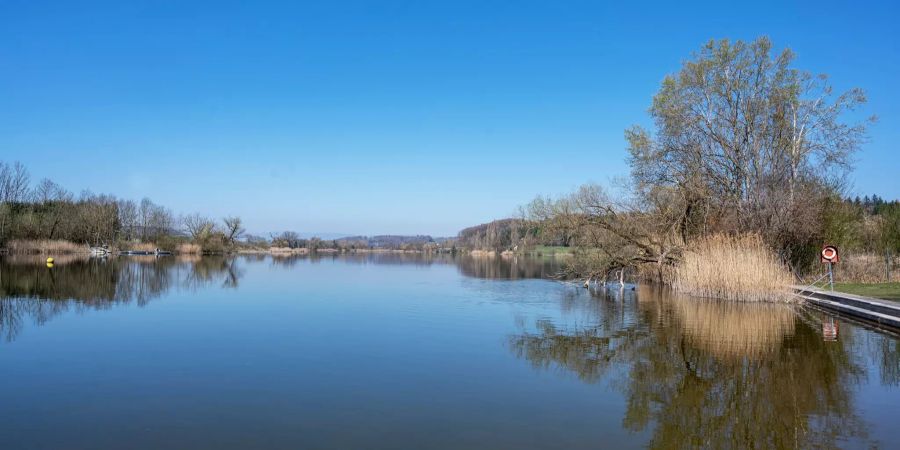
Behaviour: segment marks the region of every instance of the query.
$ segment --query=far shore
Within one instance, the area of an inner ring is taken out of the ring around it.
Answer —
[[[364,254],[461,254],[476,257],[500,257],[507,258],[517,256],[565,257],[574,254],[567,248],[536,247],[527,249],[507,250],[495,250],[437,247],[431,247],[423,249],[375,248],[299,248],[271,246],[267,247],[240,245],[220,250],[209,250],[195,244],[184,242],[172,247],[163,247],[153,243],[136,243],[106,247],[110,255],[116,255],[125,252],[146,252],[151,254],[158,250],[175,255],[267,254],[276,256],[322,254],[342,254],[347,253]],[[30,255],[34,256],[45,255],[51,256],[68,255],[92,255],[92,246],[61,240],[16,240],[4,247],[0,247],[0,255]]]

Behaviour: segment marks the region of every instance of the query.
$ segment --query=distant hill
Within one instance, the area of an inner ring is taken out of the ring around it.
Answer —
[[[437,243],[438,241],[433,237],[426,235],[405,236],[403,235],[379,235],[377,236],[351,236],[339,238],[334,240],[340,243],[365,242],[369,248],[383,248],[388,249],[395,248],[399,248],[405,245],[414,245],[418,246],[429,243]],[[440,238],[445,240],[447,238]]]
[[[326,232],[322,233],[310,232],[297,232],[298,236],[304,239],[318,238],[324,240],[337,240],[348,237],[348,234],[344,233],[340,233]]]

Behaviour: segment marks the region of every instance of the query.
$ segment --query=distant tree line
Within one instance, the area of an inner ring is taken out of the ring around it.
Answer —
[[[424,235],[405,236],[401,235],[353,236],[329,240],[324,240],[318,237],[302,238],[298,233],[290,231],[271,234],[269,242],[272,246],[296,249],[304,248],[313,251],[326,249],[344,251],[377,249],[390,250],[422,251],[435,250],[441,247],[443,240]],[[260,238],[253,238],[256,242],[263,243],[266,239]]]
[[[867,254],[883,262],[884,279],[890,281],[895,259],[900,255],[900,200],[886,201],[876,195],[870,196],[841,199],[831,197],[825,206],[828,211],[824,221],[824,241],[838,246],[845,255],[849,252],[856,255]]]
[[[27,168],[19,162],[7,163],[0,161],[0,248],[12,240],[64,240],[79,244],[102,245],[126,245],[136,243],[155,243],[164,248],[171,248],[179,243],[188,241],[198,244],[206,251],[219,251],[235,245],[245,232],[240,217],[227,217],[218,222],[197,214],[190,214],[179,218],[169,209],[145,198],[138,202],[128,199],[119,199],[114,196],[84,191],[77,196],[49,179],[43,179],[33,186]]]

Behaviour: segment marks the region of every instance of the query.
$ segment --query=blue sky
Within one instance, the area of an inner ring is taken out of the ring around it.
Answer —
[[[900,198],[898,139],[900,127],[900,39],[898,7],[888,2],[712,2],[708,3],[423,1],[217,2],[51,2],[3,0],[0,4],[0,160],[27,163],[35,180],[47,176],[76,192],[85,189],[136,199],[146,196],[181,213],[196,211],[213,216],[240,214],[254,233],[282,230],[371,234],[388,233],[453,235],[462,227],[506,216],[538,194],[562,194],[587,181],[604,183],[627,174],[623,130],[632,124],[649,124],[646,111],[661,79],[710,38],[750,39],[767,34],[778,48],[789,46],[798,54],[797,67],[830,74],[838,89],[859,86],[871,98],[865,113],[879,115],[850,180],[855,192]]]

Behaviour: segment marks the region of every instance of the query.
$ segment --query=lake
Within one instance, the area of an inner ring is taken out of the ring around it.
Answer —
[[[60,258],[52,269],[36,258],[6,256],[0,262],[0,443],[7,449],[54,448],[393,448],[722,448],[896,447],[900,436],[900,348],[897,337],[807,308],[768,304],[732,304],[680,297],[651,286],[586,290],[575,284],[548,279],[560,268],[555,259],[498,259],[400,254],[367,254],[280,258],[260,256],[186,258],[122,257],[107,260]]]

